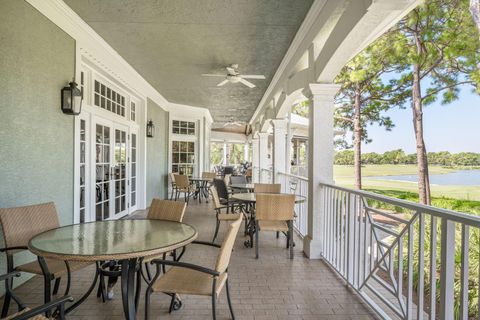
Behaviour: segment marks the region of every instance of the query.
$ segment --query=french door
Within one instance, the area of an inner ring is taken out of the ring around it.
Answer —
[[[129,163],[131,148],[129,141],[130,137],[129,127],[98,117],[93,117],[92,129],[94,136],[92,140],[92,176],[91,195],[90,199],[92,199],[90,220],[98,221],[118,218],[128,213],[130,208],[130,172],[132,168]]]

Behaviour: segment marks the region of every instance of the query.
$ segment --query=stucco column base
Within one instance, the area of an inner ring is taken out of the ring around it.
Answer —
[[[308,235],[304,237],[303,242],[303,250],[306,256],[310,259],[322,259],[321,253],[322,249],[322,242],[318,240],[316,240],[316,241],[309,236]]]

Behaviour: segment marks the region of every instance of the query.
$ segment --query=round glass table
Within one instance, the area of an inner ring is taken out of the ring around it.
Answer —
[[[40,234],[32,238],[29,243],[29,249],[39,257],[40,264],[46,269],[46,264],[40,261],[43,257],[67,261],[96,261],[119,260],[121,267],[121,283],[123,306],[126,319],[135,319],[141,280],[139,264],[144,257],[155,256],[183,247],[196,239],[197,231],[191,226],[183,223],[161,220],[145,220],[121,220],[94,222],[61,227]],[[85,300],[94,288],[98,277],[98,263],[97,272],[94,282],[89,290],[82,298],[68,309],[73,309]]]
[[[254,184],[247,183],[249,184],[231,184],[230,187],[231,189],[244,190],[248,190],[246,191],[250,192],[254,190]]]

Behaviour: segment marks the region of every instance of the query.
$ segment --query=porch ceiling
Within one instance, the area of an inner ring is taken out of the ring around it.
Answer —
[[[220,125],[233,117],[238,121],[248,121],[252,116],[284,55],[311,5],[312,0],[244,0],[240,1],[224,0],[88,0],[63,0],[99,34],[153,86],[167,99],[171,102],[209,108],[216,123]],[[229,83],[222,87],[215,86],[222,78],[201,77],[202,73],[225,73],[225,66],[234,63],[238,63],[240,72],[244,74],[264,74],[267,80],[252,80],[257,87],[250,89],[239,83]]]

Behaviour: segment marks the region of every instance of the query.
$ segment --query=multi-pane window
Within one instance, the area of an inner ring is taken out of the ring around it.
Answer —
[[[130,201],[132,207],[136,205],[136,194],[137,162],[137,135],[135,134],[131,134],[131,197]]]
[[[96,182],[95,186],[96,188],[95,196],[96,214],[96,221],[101,221],[110,217],[110,193],[109,189],[110,185],[110,162],[111,164],[110,155],[110,150],[111,146],[110,137],[110,128],[96,123],[95,159],[96,167],[96,172],[95,176]]]
[[[193,175],[195,163],[195,142],[187,141],[172,141],[172,172],[182,174],[189,175],[189,176]]]
[[[130,119],[131,121],[135,121],[136,119],[136,104],[133,102],[131,102],[131,107],[130,111],[131,110],[130,114],[131,118]]]
[[[195,135],[195,122],[173,120],[172,123],[172,133],[176,134],[191,135]]]
[[[80,121],[80,157],[79,161],[80,165],[80,206],[79,204],[80,210],[80,223],[84,223],[86,220],[86,207],[85,194],[86,180],[85,182],[86,174],[86,121],[82,119]]]
[[[125,118],[126,111],[125,113],[126,107],[125,97],[109,87],[100,82],[95,79],[94,86],[94,104],[97,106],[112,112]]]

